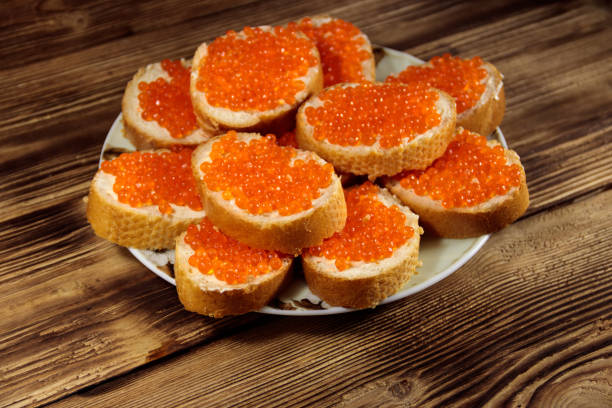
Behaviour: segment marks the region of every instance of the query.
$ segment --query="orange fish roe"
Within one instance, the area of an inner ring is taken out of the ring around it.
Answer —
[[[245,27],[242,32],[228,31],[226,35],[215,39],[208,47],[208,54],[199,67],[199,79],[196,86],[198,90],[205,92],[208,103],[213,106],[226,108],[236,111],[247,110],[264,111],[276,108],[286,103],[291,105],[295,103],[295,94],[305,89],[304,81],[297,79],[307,75],[309,69],[319,63],[318,58],[313,54],[314,44],[307,38],[293,31],[280,27],[274,27],[271,33],[259,27]]]
[[[170,214],[174,212],[170,204],[188,207],[195,211],[202,211],[202,204],[196,190],[195,181],[191,168],[191,156],[193,149],[177,147],[168,152],[157,153],[141,152],[124,153],[115,159],[103,162],[101,166],[101,170],[116,177],[112,190],[117,194],[119,201],[136,208],[146,206],[157,205],[161,213]]]
[[[366,41],[359,29],[349,22],[338,19],[334,19],[317,27],[313,23],[310,18],[305,18],[296,23],[290,23],[288,27],[298,29],[306,34],[309,38],[315,42],[320,55],[324,78],[324,86],[326,87],[343,82],[359,82],[365,80],[362,63],[372,58],[372,54],[365,49]]]
[[[496,196],[505,194],[513,187],[519,186],[521,177],[520,167],[516,164],[508,165],[503,147],[499,145],[492,147],[488,146],[486,137],[464,130],[450,143],[444,155],[425,170],[405,172],[395,176],[404,188],[413,189],[417,195],[429,197],[440,202],[444,208],[453,208],[470,207],[484,202]]]
[[[340,270],[344,270],[350,267],[351,262],[373,262],[390,257],[396,249],[405,244],[414,234],[414,230],[406,225],[406,217],[396,205],[388,207],[376,198],[380,188],[370,182],[366,182],[360,186],[345,191],[345,197],[347,208],[347,220],[344,229],[323,242],[321,245],[307,249],[307,255],[324,257],[328,259],[335,259],[335,265]]]
[[[247,282],[250,277],[255,277],[279,269],[283,266],[282,255],[274,251],[251,248],[218,231],[208,219],[204,218],[199,224],[193,224],[189,226],[184,240],[195,252],[188,260],[190,265],[197,268],[204,274],[213,275],[218,279],[231,284],[239,284]]]
[[[318,96],[324,105],[315,108],[310,106],[304,110],[308,123],[314,127],[313,135],[316,140],[326,140],[331,143],[343,146],[372,145],[378,141],[383,149],[396,146],[405,141],[409,141],[440,123],[440,116],[436,107],[439,94],[428,87],[419,84],[411,85],[362,83],[356,86],[334,88],[323,91]]]
[[[328,187],[332,181],[333,167],[330,163],[322,164],[312,159],[306,160],[296,159],[297,150],[293,148],[277,146],[274,135],[253,139],[249,143],[237,140],[236,132],[231,131],[214,143],[210,155],[211,161],[202,163],[203,180],[211,191],[222,191],[223,198],[227,200],[235,199],[235,205],[254,215],[276,211],[283,216],[297,213],[312,208],[312,202],[322,194],[320,190]]]
[[[156,121],[159,125],[167,130],[173,138],[182,138],[191,133],[198,128],[189,92],[190,70],[182,65],[180,60],[173,61],[166,59],[161,62],[161,66],[171,78],[170,82],[161,77],[150,83],[142,82],[138,84],[139,93],[138,98],[142,111],[141,115],[144,120],[151,121]]]
[[[280,146],[287,146],[295,148],[298,148],[298,146],[295,133],[294,131],[284,132],[280,137],[277,138],[277,144]]]
[[[449,53],[432,58],[429,62],[432,66],[410,66],[396,76],[389,76],[386,81],[391,82],[411,83],[416,82],[423,82],[430,86],[445,91],[456,99],[457,113],[459,114],[475,105],[481,97],[485,89],[485,84],[483,80],[487,75],[487,71],[482,67],[483,61],[479,56],[468,60],[463,60],[458,57],[452,57]]]

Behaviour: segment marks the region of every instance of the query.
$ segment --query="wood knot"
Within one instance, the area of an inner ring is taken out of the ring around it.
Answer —
[[[388,406],[417,407],[423,395],[425,394],[426,388],[422,380],[415,376],[410,376],[402,375],[381,380],[358,387],[352,390],[343,396],[343,400],[339,407],[351,407]]]
[[[391,385],[388,389],[392,396],[397,399],[402,400],[406,399],[410,395],[412,388],[412,383],[405,379]]]

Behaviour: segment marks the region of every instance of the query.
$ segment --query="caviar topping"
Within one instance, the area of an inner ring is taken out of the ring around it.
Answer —
[[[284,132],[280,137],[277,138],[277,144],[280,146],[287,146],[295,148],[299,147],[297,143],[296,136],[294,131]]]
[[[307,249],[306,254],[312,256],[320,256],[335,261],[335,266],[341,271],[350,268],[352,262],[375,262],[392,256],[394,251],[405,244],[414,234],[414,229],[406,225],[406,216],[396,205],[388,206],[382,203],[378,198],[379,188],[370,182],[366,182],[360,186],[345,191],[345,197],[347,208],[347,220],[344,229],[323,242],[321,245]]]
[[[192,149],[175,147],[171,151],[158,153],[140,152],[123,153],[114,160],[106,161],[101,164],[101,171],[115,176],[113,191],[117,194],[119,202],[126,204],[136,208],[156,205],[162,214],[170,214],[174,212],[170,204],[181,206],[186,206],[195,211],[202,211],[202,204],[196,190],[195,181],[191,168],[191,157]]]
[[[487,73],[486,69],[482,68],[483,62],[481,58],[477,57],[467,60],[463,60],[458,57],[452,57],[449,53],[432,58],[429,62],[430,66],[410,66],[396,76],[391,76],[387,78],[387,82],[398,82],[405,83],[422,82],[432,87],[445,91],[455,98],[458,114],[474,106],[481,97],[485,89],[485,83],[482,81],[487,77]]]
[[[195,252],[188,261],[191,266],[196,267],[202,274],[213,275],[218,279],[231,284],[239,284],[247,282],[251,279],[269,272],[280,269],[283,265],[282,255],[274,251],[251,248],[229,237],[218,230],[208,219],[204,218],[199,224],[193,224],[189,226],[184,240]]]
[[[403,172],[396,176],[402,186],[407,189],[413,189],[417,195],[429,197],[440,202],[444,208],[452,208],[471,207],[489,200],[493,197],[506,194],[511,188],[519,186],[521,179],[521,170],[519,165],[515,164],[508,165],[504,148],[499,145],[489,146],[485,137],[463,129],[449,145],[444,155],[435,161],[431,166],[424,170]]]
[[[150,83],[142,81],[138,85],[139,92],[138,97],[140,107],[142,111],[141,116],[145,121],[155,121],[169,132],[172,137],[179,139],[188,135],[198,128],[189,92],[190,70],[184,67],[180,60],[173,61],[166,59],[161,62],[161,66],[171,78],[170,82],[161,77]]]
[[[238,140],[236,132],[231,131],[211,145],[210,160],[203,162],[200,167],[203,174],[203,180],[209,190],[222,193],[222,197],[227,200],[234,199],[237,206],[255,215],[277,211],[282,216],[293,214],[312,208],[312,201],[320,197],[322,190],[331,184],[334,167],[328,163],[323,164],[313,159],[297,158],[298,149],[278,146],[273,135],[255,138],[248,141]]]
[[[344,82],[358,82],[366,79],[363,70],[363,62],[373,58],[372,54],[365,48],[366,40],[358,28],[349,22],[338,19],[333,19],[316,27],[310,18],[305,18],[296,23],[290,23],[289,27],[298,29],[306,34],[316,45],[320,55],[325,87]]]
[[[304,110],[308,123],[313,126],[313,137],[318,140],[326,140],[331,143],[343,146],[373,145],[378,141],[382,148],[389,148],[411,140],[440,123],[440,116],[436,107],[439,94],[428,87],[420,84],[411,85],[362,83],[356,86],[339,86],[324,91],[317,96],[324,103],[318,107],[309,106]]]
[[[225,108],[235,111],[247,110],[262,111],[270,110],[285,104],[296,104],[295,94],[305,89],[305,84],[300,78],[306,76],[310,68],[319,64],[314,45],[309,39],[297,32],[280,27],[267,31],[260,27],[245,27],[242,32],[228,31],[226,35],[215,39],[208,47],[208,54],[199,67],[199,77],[196,88],[206,94],[207,102],[212,106]]]

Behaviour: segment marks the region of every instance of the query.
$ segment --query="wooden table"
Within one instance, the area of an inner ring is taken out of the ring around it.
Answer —
[[[53,407],[112,406],[321,406],[356,407],[509,406],[513,407],[612,406],[612,193],[609,189],[612,179],[612,23],[610,2],[482,2],[472,5],[459,2],[412,3],[390,0],[311,1],[297,4],[243,0],[237,1],[130,3],[95,1],[73,5],[60,1],[23,1],[0,5],[0,198],[0,406],[35,406],[48,403]],[[526,169],[532,206],[518,222],[491,237],[482,250],[455,274],[424,291],[386,306],[348,314],[306,318],[280,317],[257,314],[214,320],[183,311],[174,288],[147,270],[127,250],[95,237],[85,218],[83,200],[97,165],[103,139],[119,111],[123,87],[138,67],[166,58],[190,57],[198,44],[245,25],[274,24],[317,13],[329,13],[356,23],[376,43],[426,58],[446,52],[491,60],[505,75],[507,110],[502,127],[510,146],[519,153]]]

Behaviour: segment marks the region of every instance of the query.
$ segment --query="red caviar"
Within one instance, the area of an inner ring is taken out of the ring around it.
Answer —
[[[389,76],[386,81],[391,82],[411,83],[416,82],[423,82],[432,87],[442,90],[446,92],[455,98],[458,114],[474,106],[481,97],[485,89],[485,83],[482,82],[487,76],[487,71],[482,67],[483,61],[479,56],[468,60],[463,60],[458,57],[453,57],[447,53],[433,58],[429,62],[430,66],[425,65],[421,66],[410,66],[396,76]]]
[[[293,31],[277,26],[270,32],[258,27],[245,27],[242,32],[228,31],[226,35],[215,39],[208,47],[208,54],[199,67],[199,77],[196,88],[205,93],[209,104],[216,107],[221,107],[236,111],[247,110],[264,111],[276,108],[284,104],[296,104],[295,95],[306,88],[302,78],[306,76],[310,68],[318,65],[319,61],[314,52],[315,45],[309,39]]]
[[[196,190],[195,181],[191,168],[191,156],[193,149],[176,147],[170,151],[158,153],[142,152],[123,153],[112,161],[104,161],[101,165],[101,171],[115,176],[113,190],[117,195],[120,202],[136,208],[154,205],[158,206],[160,212],[164,214],[170,214],[174,212],[170,204],[188,207],[195,211],[202,211],[202,204]]]
[[[382,203],[376,196],[380,191],[378,187],[370,182],[366,182],[360,186],[345,191],[345,197],[347,208],[347,220],[344,229],[323,242],[321,245],[307,249],[306,254],[312,256],[321,256],[331,260],[335,258],[335,265],[340,270],[346,270],[351,266],[351,262],[374,262],[390,257],[396,249],[405,244],[414,234],[413,228],[406,226],[406,216],[396,205],[388,206]]]
[[[173,61],[166,59],[161,62],[161,66],[171,78],[170,82],[161,77],[149,83],[143,81],[138,84],[139,93],[138,97],[140,106],[142,110],[141,117],[148,121],[156,121],[159,125],[167,130],[173,138],[182,138],[188,135],[198,128],[189,92],[190,70],[184,67],[180,60]]]
[[[191,266],[198,268],[201,273],[214,276],[218,279],[231,284],[239,284],[244,283],[253,278],[281,268],[283,264],[282,255],[274,251],[251,248],[229,237],[218,230],[208,219],[204,218],[199,224],[193,224],[189,226],[184,240],[195,252],[188,261]]]
[[[287,146],[295,148],[299,147],[297,143],[296,136],[294,131],[284,132],[280,137],[277,138],[277,144],[280,146]]]
[[[439,94],[428,87],[417,84],[411,85],[362,83],[356,86],[338,87],[325,90],[317,96],[324,104],[316,108],[309,106],[304,110],[308,123],[314,127],[313,135],[316,140],[326,140],[331,143],[343,146],[372,145],[378,141],[382,148],[389,148],[410,140],[440,124],[440,116],[436,107]]]
[[[373,58],[372,54],[366,47],[366,40],[358,28],[349,22],[338,19],[333,19],[316,27],[310,18],[305,18],[296,23],[290,23],[289,27],[298,29],[306,34],[309,38],[315,42],[320,55],[325,87],[344,82],[359,82],[366,79],[363,70],[363,62]]]
[[[247,142],[238,140],[236,132],[231,131],[212,145],[210,156],[211,161],[202,163],[203,180],[210,191],[221,191],[224,199],[229,200],[234,199],[237,206],[255,215],[277,211],[283,216],[297,213],[312,208],[312,201],[321,196],[321,190],[329,186],[332,180],[333,166],[328,163],[323,164],[312,159],[305,160],[296,158],[298,152],[295,148],[278,146],[273,135],[253,139]]]
[[[506,194],[511,188],[519,186],[521,179],[521,170],[517,164],[508,165],[506,155],[502,146],[498,145],[490,148],[485,137],[463,129],[449,145],[444,155],[435,161],[431,166],[424,170],[403,172],[395,177],[405,189],[413,189],[417,195],[426,196],[439,201],[444,208],[452,208],[471,207],[489,200],[493,197]]]

